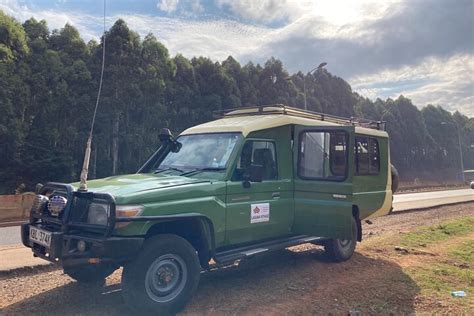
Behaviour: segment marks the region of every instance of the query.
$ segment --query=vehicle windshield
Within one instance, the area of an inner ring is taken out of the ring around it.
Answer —
[[[181,149],[177,152],[169,152],[156,169],[155,167],[155,172],[161,172],[171,170],[183,173],[195,170],[210,171],[217,171],[226,169],[230,156],[237,142],[242,135],[238,133],[217,133],[215,134],[207,134],[187,135],[181,136],[176,140],[182,144]]]

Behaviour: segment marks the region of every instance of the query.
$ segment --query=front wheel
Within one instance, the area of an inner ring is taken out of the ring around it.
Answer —
[[[338,239],[334,239],[328,240],[324,242],[325,251],[328,256],[332,261],[336,262],[340,262],[348,260],[353,254],[355,250],[357,242],[358,226],[355,218],[351,216],[351,230],[352,238],[344,240]]]
[[[149,239],[136,259],[124,267],[122,278],[122,293],[124,300],[129,306],[140,314],[146,314],[163,315],[174,314],[182,309],[192,296],[198,285],[200,274],[200,265],[196,251],[188,241],[176,235],[159,235]]]

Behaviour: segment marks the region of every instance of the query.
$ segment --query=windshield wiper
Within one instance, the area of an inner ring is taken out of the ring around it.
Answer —
[[[207,171],[221,171],[226,169],[224,168],[220,168],[214,167],[216,168],[210,167],[206,167],[208,168],[198,168],[188,171],[181,173],[180,176],[186,176],[197,173]]]
[[[159,168],[154,171],[154,175],[155,174],[171,170],[177,171],[181,173],[182,173],[185,171],[175,167],[166,167],[168,168],[159,169]]]

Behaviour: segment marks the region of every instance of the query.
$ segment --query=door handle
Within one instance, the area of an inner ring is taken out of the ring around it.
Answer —
[[[273,199],[277,199],[280,198],[280,192],[274,192],[273,194],[272,192],[272,197]]]

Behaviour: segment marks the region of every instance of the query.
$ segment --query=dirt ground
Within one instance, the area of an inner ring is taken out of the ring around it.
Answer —
[[[463,298],[451,298],[448,293],[439,296],[423,288],[425,283],[412,271],[436,264],[455,241],[461,243],[474,243],[474,234],[470,232],[458,238],[447,239],[444,244],[425,245],[422,251],[417,252],[398,246],[400,236],[418,230],[421,226],[434,225],[474,215],[474,202],[413,212],[402,212],[373,220],[371,225],[364,223],[363,228],[365,241],[358,245],[357,251],[351,260],[339,264],[328,262],[321,247],[307,244],[248,260],[231,267],[203,273],[197,293],[184,311],[183,315],[309,315],[320,314],[346,315],[351,312],[366,314],[467,314],[474,309],[474,292]],[[47,266],[32,270],[23,270],[0,276],[0,315],[21,315],[25,314],[48,315],[129,315],[128,310],[122,300],[120,290],[120,269],[108,278],[105,287],[84,286],[73,281],[59,270]],[[472,265],[465,264],[463,269],[473,287]]]

